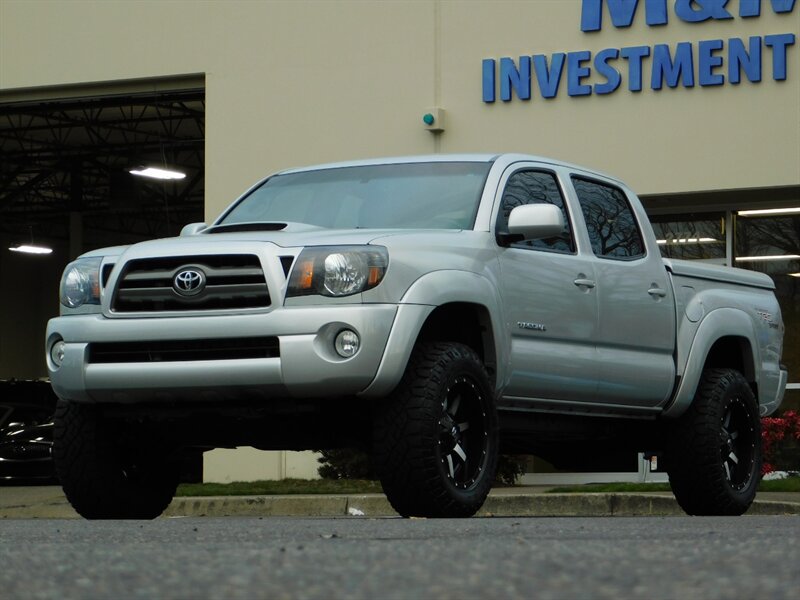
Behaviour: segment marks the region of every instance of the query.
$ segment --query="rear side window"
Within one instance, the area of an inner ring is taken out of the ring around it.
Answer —
[[[588,230],[593,252],[597,257],[621,260],[631,260],[645,256],[645,249],[636,219],[624,193],[619,189],[609,185],[573,176],[572,180]]]
[[[556,237],[536,240],[526,240],[512,244],[513,247],[538,249],[566,253],[572,253],[575,249],[569,218],[562,195],[555,177],[552,173],[532,170],[523,170],[512,174],[507,183],[502,198],[501,207],[498,215],[497,232],[507,232],[509,215],[514,208],[521,205],[541,203],[554,205],[561,209],[565,225],[561,235]]]

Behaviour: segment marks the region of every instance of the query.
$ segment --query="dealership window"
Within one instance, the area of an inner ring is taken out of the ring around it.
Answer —
[[[771,276],[776,286],[775,293],[779,303],[786,329],[785,333],[782,360],[788,369],[790,385],[783,408],[800,408],[800,354],[800,209],[773,209],[768,211],[739,211],[735,220],[735,266],[762,272]]]
[[[715,264],[726,264],[726,223],[725,212],[699,215],[664,215],[650,218],[662,256],[669,258],[692,260],[698,260]]]

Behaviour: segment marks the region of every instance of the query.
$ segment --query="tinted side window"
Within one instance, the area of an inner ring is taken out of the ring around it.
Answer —
[[[563,198],[554,175],[546,172],[525,170],[514,173],[509,179],[503,193],[500,211],[498,215],[497,232],[508,232],[508,218],[513,208],[521,205],[539,203],[551,204],[557,206],[562,212],[565,225],[562,234],[558,237],[536,240],[530,240],[514,243],[514,247],[532,248],[567,253],[574,252],[574,246],[569,219]]]
[[[635,217],[623,192],[616,188],[596,182],[574,177],[572,179],[587,227],[594,254],[599,257],[626,260],[638,258],[645,255],[645,250]]]

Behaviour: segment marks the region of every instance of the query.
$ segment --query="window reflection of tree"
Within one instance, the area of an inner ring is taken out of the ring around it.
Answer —
[[[736,256],[767,256],[800,255],[800,217],[778,217],[746,218],[740,216],[737,220],[736,237]],[[778,287],[778,294],[793,299],[795,310],[800,310],[797,305],[800,301],[800,278],[786,276],[790,273],[800,272],[800,260],[776,260],[773,261],[738,262],[737,266],[761,271],[773,276]]]
[[[573,177],[573,180],[587,226],[593,250],[597,256],[628,258],[644,255],[643,243],[634,216],[621,191],[607,186]]]
[[[574,249],[569,221],[559,188],[553,175],[549,173],[534,171],[520,171],[510,177],[503,194],[500,214],[498,216],[498,231],[508,231],[508,219],[513,208],[528,204],[551,204],[556,206],[561,210],[564,221],[564,227],[561,236],[542,240],[528,240],[514,244],[514,246],[530,247],[571,253]]]
[[[742,256],[800,254],[800,217],[743,218],[739,217],[737,224],[737,253]]]

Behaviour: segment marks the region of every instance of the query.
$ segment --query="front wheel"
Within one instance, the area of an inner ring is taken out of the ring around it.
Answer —
[[[741,515],[749,508],[755,497],[760,477],[761,459],[761,437],[758,407],[752,390],[742,374],[732,369],[709,369],[704,372],[692,405],[676,425],[668,457],[668,472],[671,486],[679,504],[688,515]]]
[[[479,510],[491,489],[498,460],[498,426],[493,391],[485,368],[474,351],[465,345],[454,343],[429,343],[416,346],[401,382],[391,397],[381,404],[375,415],[374,458],[384,491],[395,510],[403,516],[444,517],[470,517]]]
[[[172,501],[178,482],[178,468],[152,440],[143,436],[134,443],[123,444],[126,431],[122,424],[107,420],[97,406],[59,401],[55,413],[53,455],[57,474],[69,502],[80,515],[88,519],[152,519],[160,515]]]

